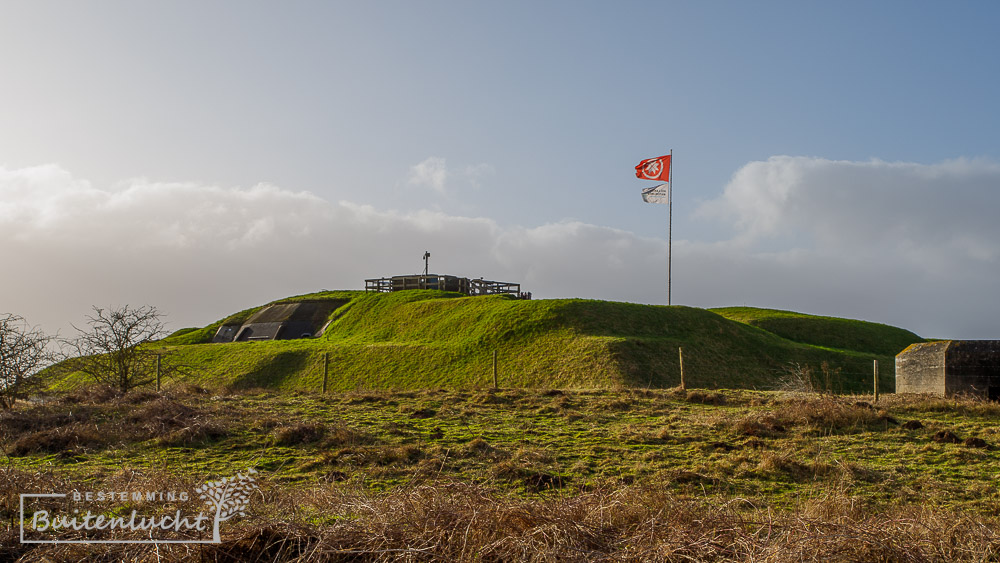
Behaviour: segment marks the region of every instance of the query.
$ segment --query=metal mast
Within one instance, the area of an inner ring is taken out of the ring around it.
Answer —
[[[668,306],[671,305],[672,266],[672,180],[674,165],[672,157],[672,148],[670,154],[670,159],[668,181]]]

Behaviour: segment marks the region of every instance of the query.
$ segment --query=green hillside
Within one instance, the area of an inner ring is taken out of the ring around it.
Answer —
[[[768,311],[747,309],[711,311],[681,306],[666,307],[580,299],[520,300],[505,296],[471,297],[436,291],[408,291],[395,293],[327,292],[300,296],[279,301],[331,299],[346,302],[332,313],[330,325],[322,336],[314,339],[213,344],[211,340],[219,326],[246,320],[261,307],[246,310],[203,328],[180,330],[159,343],[170,362],[186,367],[186,381],[209,387],[320,390],[326,357],[329,361],[329,390],[479,387],[492,385],[493,352],[497,353],[501,387],[589,388],[672,387],[680,382],[678,348],[682,346],[686,385],[705,388],[774,388],[793,365],[805,366],[831,390],[847,392],[870,390],[872,359],[880,360],[883,390],[892,390],[892,355],[920,337],[899,329],[855,321],[804,316],[790,317],[792,324]],[[77,382],[72,375],[55,384],[62,389]]]
[[[910,331],[882,324],[832,317],[809,315],[787,311],[746,307],[729,307],[709,310],[730,319],[757,327],[792,341],[817,346],[841,349],[864,353],[893,356],[911,344],[925,340]]]

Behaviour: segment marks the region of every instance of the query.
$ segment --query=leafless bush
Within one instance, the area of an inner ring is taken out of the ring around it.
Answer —
[[[127,305],[111,310],[94,307],[94,315],[87,317],[88,329],[77,329],[79,334],[75,340],[67,341],[67,345],[74,351],[75,356],[64,367],[82,372],[98,383],[109,385],[124,393],[133,388],[153,381],[157,355],[147,347],[149,343],[165,334],[162,314],[153,306],[144,306],[136,308]]]
[[[817,386],[812,367],[796,363],[792,363],[785,367],[784,374],[778,379],[775,389],[779,391],[807,393],[821,391]]]
[[[0,315],[0,408],[11,408],[16,400],[23,398],[39,384],[37,376],[38,371],[57,360],[56,355],[50,347],[53,337],[45,334],[39,328],[28,325],[23,317],[11,314]]]

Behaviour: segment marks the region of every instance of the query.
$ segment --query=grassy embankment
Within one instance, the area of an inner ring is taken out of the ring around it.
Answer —
[[[329,390],[456,388],[474,388],[492,385],[492,352],[498,353],[501,387],[619,388],[623,387],[666,388],[679,384],[678,348],[683,348],[686,385],[703,388],[773,388],[798,365],[813,378],[813,385],[839,392],[861,392],[871,388],[872,359],[880,361],[882,390],[893,390],[892,355],[921,338],[903,329],[859,321],[790,314],[743,308],[711,311],[687,307],[669,307],[574,299],[524,301],[503,297],[469,297],[437,291],[412,291],[389,294],[365,294],[361,292],[327,292],[288,299],[332,299],[346,303],[332,313],[330,326],[321,337],[307,340],[209,344],[219,325],[243,321],[260,308],[246,310],[201,329],[184,329],[159,343],[171,362],[188,367],[188,382],[212,388],[242,389],[259,387],[292,390],[318,390],[322,385],[324,354],[329,358]],[[56,383],[55,389],[68,390],[81,381],[71,376]]]

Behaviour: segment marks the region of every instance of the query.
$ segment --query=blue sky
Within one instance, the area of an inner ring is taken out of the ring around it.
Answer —
[[[201,323],[266,300],[327,287],[359,287],[365,277],[417,271],[425,248],[441,273],[519,281],[542,297],[583,297],[663,303],[666,207],[642,204],[632,168],[640,159],[675,150],[675,303],[700,306],[753,305],[897,323],[927,336],[994,338],[991,282],[1000,271],[993,243],[998,233],[987,212],[998,202],[998,151],[997,7],[988,2],[759,2],[418,2],[266,2],[78,3],[7,3],[0,13],[0,207],[0,227],[25,278],[0,282],[1,308],[54,328],[79,320],[91,305],[125,300],[159,305],[178,327]],[[233,272],[242,272],[239,289],[220,280]],[[296,276],[274,274],[275,264],[300,271]],[[937,295],[950,295],[951,303],[926,304]],[[45,294],[62,291],[66,296],[54,304]],[[123,210],[148,218],[133,224]]]

